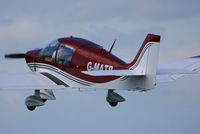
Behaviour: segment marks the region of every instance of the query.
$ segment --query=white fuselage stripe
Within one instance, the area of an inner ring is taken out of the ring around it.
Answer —
[[[32,68],[41,68],[50,70],[55,72],[65,77],[78,83],[81,84],[89,86],[96,84],[96,83],[89,82],[75,77],[57,68],[47,64],[37,63],[28,63],[28,65]]]
[[[131,67],[128,69],[132,70],[136,68],[140,62],[147,49],[155,42],[148,42],[146,46],[144,47],[137,60],[135,64]]]

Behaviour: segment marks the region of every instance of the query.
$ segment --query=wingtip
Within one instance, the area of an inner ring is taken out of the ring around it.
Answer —
[[[194,56],[192,57],[188,57],[191,58],[200,58],[200,56]]]

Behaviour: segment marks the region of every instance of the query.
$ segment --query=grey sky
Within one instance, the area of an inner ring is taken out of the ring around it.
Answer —
[[[82,37],[102,45],[108,50],[115,38],[117,41],[113,53],[128,62],[133,59],[140,45],[144,39],[147,33],[161,34],[160,63],[179,58],[196,55],[200,55],[200,33],[199,29],[200,19],[200,2],[197,0],[151,0],[147,1],[143,0],[103,0],[99,1],[95,0],[59,0],[55,1],[49,0],[0,0],[0,72],[19,72],[28,70],[23,60],[13,60],[5,61],[2,56],[7,53],[18,52],[25,52],[33,48],[43,47],[50,41],[60,37],[73,35]],[[175,133],[187,134],[200,132],[200,115],[199,117],[200,109],[199,107],[200,103],[199,76],[191,76],[186,78],[182,78],[176,82],[158,85],[156,89],[145,93],[135,92],[117,91],[128,100],[115,108],[110,108],[105,99],[106,91],[87,92],[69,91],[59,91],[55,92],[57,99],[56,101],[50,101],[43,107],[39,108],[34,112],[30,112],[25,109],[24,100],[27,96],[32,95],[32,92],[6,92],[4,91],[0,93],[0,104],[1,108],[0,113],[0,133],[8,134],[17,132],[22,134],[33,133],[47,133],[51,134],[60,133],[104,133],[151,134],[160,133],[164,134]]]

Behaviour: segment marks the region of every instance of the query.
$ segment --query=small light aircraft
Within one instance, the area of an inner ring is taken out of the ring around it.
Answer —
[[[127,63],[117,57],[111,53],[115,43],[114,41],[109,51],[106,50],[102,47],[90,41],[80,38],[74,37],[60,38],[52,42],[45,47],[44,48],[31,50],[26,53],[8,54],[4,56],[7,58],[25,58],[27,64],[31,70],[31,72],[19,73],[0,74],[0,90],[34,90],[34,95],[27,97],[25,101],[25,104],[29,110],[33,111],[36,107],[44,105],[46,100],[56,100],[52,90],[72,88],[83,89],[104,89],[108,90],[106,99],[109,104],[114,107],[120,102],[126,101],[125,99],[114,91],[117,90],[125,90],[132,91],[130,90],[146,91],[155,87],[157,83],[174,81],[184,75],[198,73],[200,66],[200,56],[198,56],[182,59],[158,66],[160,35],[148,34],[135,57],[130,63]]]

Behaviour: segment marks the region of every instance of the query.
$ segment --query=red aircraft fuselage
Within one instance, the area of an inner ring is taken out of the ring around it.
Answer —
[[[27,63],[42,63],[51,65],[64,71],[76,77],[92,82],[98,83],[102,83],[110,81],[120,77],[113,76],[107,77],[96,77],[87,75],[82,73],[81,71],[92,70],[106,70],[121,69],[125,69],[129,68],[129,64],[127,64],[123,61],[117,57],[110,53],[100,46],[90,41],[84,39],[72,37],[67,37],[69,38],[61,38],[57,40],[59,45],[60,44],[61,44],[69,46],[74,49],[74,51],[69,65],[65,65],[57,63],[56,64],[56,60],[49,61],[44,59],[41,57],[41,53],[43,49],[32,50],[26,53],[26,59]],[[58,51],[58,48],[56,48],[55,51]]]
[[[160,36],[153,35],[149,34],[144,41],[133,61],[131,63],[127,63],[112,54],[106,50],[102,47],[90,41],[80,38],[72,37],[62,38],[58,39],[52,43],[49,44],[46,48],[33,50],[26,53],[26,61],[28,64],[31,63],[37,63],[37,64],[31,66],[45,68],[45,66],[38,65],[38,63],[39,63],[53,66],[77,78],[87,81],[97,83],[103,83],[111,81],[116,79],[120,77],[118,76],[102,76],[96,77],[82,73],[81,71],[105,70],[111,70],[130,69],[134,69],[134,68],[139,62],[140,58],[148,47],[147,42],[159,42],[160,40]],[[63,61],[62,58],[64,57],[68,60]],[[49,69],[53,70],[54,69],[48,68]],[[69,76],[68,79],[70,79]]]

